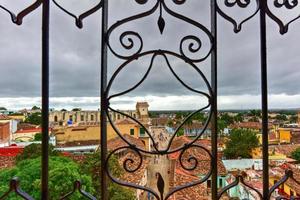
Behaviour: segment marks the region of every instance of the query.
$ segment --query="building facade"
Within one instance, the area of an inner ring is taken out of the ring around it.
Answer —
[[[98,125],[100,124],[100,111],[84,111],[80,110],[72,111],[66,111],[62,110],[64,111],[51,111],[49,115],[49,121],[51,126],[64,126],[76,124],[77,125],[87,125],[91,124]],[[149,118],[148,108],[149,106],[147,102],[137,102],[136,106],[136,110],[132,110],[120,111],[123,113],[132,117],[136,119],[140,119],[145,120]],[[127,116],[114,112],[111,112],[110,111],[109,116],[112,121],[117,121],[122,120],[128,118]]]

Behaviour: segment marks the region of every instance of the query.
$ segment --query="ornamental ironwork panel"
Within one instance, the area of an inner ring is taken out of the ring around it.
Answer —
[[[42,127],[43,131],[42,138],[42,175],[41,187],[42,195],[41,199],[45,200],[49,199],[48,172],[48,159],[49,101],[49,17],[50,9],[59,9],[64,13],[75,20],[75,24],[79,29],[84,28],[84,20],[96,12],[100,11],[102,16],[99,25],[102,31],[101,42],[101,65],[99,69],[101,73],[101,163],[103,164],[101,174],[101,195],[103,200],[108,199],[107,189],[109,180],[121,185],[147,192],[158,200],[171,199],[173,195],[185,189],[199,186],[211,179],[211,199],[221,199],[223,194],[240,183],[253,190],[260,199],[270,199],[273,192],[289,179],[294,180],[298,185],[300,181],[295,179],[292,171],[288,170],[283,178],[273,186],[269,188],[268,136],[268,101],[267,72],[267,40],[266,19],[270,19],[278,25],[280,34],[287,33],[292,23],[299,19],[300,15],[296,16],[288,21],[282,20],[274,11],[284,9],[284,13],[299,8],[297,0],[210,0],[210,8],[205,8],[210,11],[210,28],[193,19],[179,13],[172,8],[171,4],[176,5],[180,10],[180,6],[186,4],[187,0],[133,0],[137,9],[144,5],[153,4],[149,9],[114,22],[109,26],[108,22],[109,14],[108,5],[110,1],[102,0],[92,8],[77,16],[62,6],[57,0],[53,0],[50,7],[50,0],[38,0],[17,14],[0,5],[1,12],[7,13],[13,23],[20,26],[27,16],[38,9],[36,8],[42,7],[42,50],[41,54],[42,66]],[[217,65],[217,39],[218,33],[217,18],[221,17],[233,25],[233,33],[239,33],[247,23],[259,14],[260,48],[261,71],[263,154],[263,193],[244,180],[243,176],[239,174],[232,183],[219,190],[217,186],[218,167],[217,136]],[[140,87],[147,78],[153,67],[154,60],[161,57],[166,64],[170,74],[187,90],[206,98],[208,103],[204,106],[189,114],[174,131],[163,148],[151,132],[145,123],[111,106],[111,102],[116,98],[127,94]],[[199,179],[182,185],[175,185],[167,191],[167,182],[160,173],[155,174],[156,178],[156,189],[143,185],[127,182],[114,177],[109,165],[110,157],[122,151],[130,152],[130,156],[124,159],[122,166],[126,172],[134,174],[141,168],[148,157],[169,156],[177,155],[176,162],[182,169],[191,172],[195,170],[204,162],[207,167],[206,173]],[[196,55],[203,50],[203,39],[194,33],[188,34],[176,41],[177,51],[166,49],[146,49],[144,43],[145,35],[141,35],[138,31],[128,30],[114,34],[118,28],[129,23],[134,23],[138,20],[146,18],[158,12],[159,14],[155,23],[155,28],[163,37],[168,23],[166,15],[196,28],[198,33],[202,34],[209,42],[209,49],[201,56]],[[126,138],[118,128],[110,115],[112,111],[130,119],[143,129],[152,146],[150,150],[141,148]],[[137,83],[118,93],[113,93],[112,86],[125,68],[135,61],[146,57],[150,58],[146,72]],[[176,136],[181,127],[196,114],[205,110],[209,112],[208,116],[201,132],[190,141],[186,141],[183,145],[174,147]],[[173,58],[181,60],[201,78],[207,91],[202,91],[196,88],[192,87],[181,78],[172,65]],[[125,144],[108,153],[107,146],[107,126],[108,122]],[[20,188],[18,178],[11,179],[9,190],[4,194],[0,194],[0,199],[6,199],[10,193],[15,193],[24,199],[30,200],[34,199]],[[76,191],[88,199],[97,199],[82,189],[82,183],[78,180],[74,180],[73,191],[66,191],[62,199],[66,199]],[[232,8],[245,12],[253,4],[255,8],[251,14],[238,22],[228,11]],[[211,149],[197,142],[210,125],[211,132]],[[109,65],[108,54],[112,54],[116,58],[121,59],[121,65],[115,66],[111,78],[107,73]],[[207,77],[197,64],[201,63],[210,59],[211,76]],[[194,151],[201,152],[201,156],[206,155],[204,160],[199,156],[193,155]],[[112,41],[119,43],[121,48],[113,48]],[[275,199],[287,199],[279,196]],[[295,196],[291,199],[300,199]],[[222,7],[227,7],[226,12]]]

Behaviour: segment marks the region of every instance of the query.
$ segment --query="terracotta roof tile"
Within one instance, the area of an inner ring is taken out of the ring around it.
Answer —
[[[115,125],[120,125],[133,124],[137,124],[137,123],[130,119],[126,118],[124,119],[122,119],[115,122]]]
[[[211,199],[210,194],[209,196],[209,191],[206,186],[206,183],[202,183],[192,187],[181,190],[177,192],[170,198],[168,199],[173,200],[207,200]],[[199,180],[200,179],[196,176],[188,174],[184,171],[176,168],[175,173],[174,181],[175,182],[171,183],[171,189],[175,188],[174,187],[183,185],[194,182]]]
[[[269,151],[275,151],[276,153],[283,154],[289,156],[290,156],[292,152],[296,150],[296,149],[300,147],[300,144],[280,144],[282,145],[271,146],[269,147]]]
[[[132,173],[125,171],[124,172],[121,177],[120,179],[129,183],[140,185],[141,185],[141,180],[143,180],[144,176],[148,166],[149,162],[148,160],[144,158],[143,161],[142,165],[140,166],[138,170]],[[137,168],[140,163],[140,159],[138,156],[131,152],[128,152],[127,154],[119,159],[119,162],[120,166],[123,166],[124,162],[129,159],[133,160],[134,161],[133,163],[129,162],[126,163],[128,164],[127,166],[129,170],[133,170]]]
[[[128,146],[127,143],[126,143],[118,136],[112,139],[108,140],[107,145],[109,150],[113,150],[119,148],[119,147]],[[137,147],[141,149],[145,149],[145,145],[142,141],[142,140],[139,139],[131,136],[127,134],[126,134],[122,136],[132,144],[136,145]]]

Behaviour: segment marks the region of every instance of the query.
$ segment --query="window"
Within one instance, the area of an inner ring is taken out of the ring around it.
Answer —
[[[207,180],[207,188],[210,189],[211,187],[211,180]]]
[[[120,119],[120,115],[118,113],[117,118],[119,121]]]
[[[219,178],[219,187],[223,187],[223,179],[221,178]]]
[[[132,127],[130,130],[130,135],[134,135],[134,129]]]
[[[140,136],[144,136],[145,134],[145,129],[144,128],[140,128]]]
[[[94,115],[91,115],[90,117],[91,121],[94,121]]]
[[[63,113],[63,120],[65,120],[65,113]]]
[[[57,122],[58,121],[58,117],[56,116],[54,116],[54,121]]]
[[[81,115],[81,121],[84,121],[84,115]]]

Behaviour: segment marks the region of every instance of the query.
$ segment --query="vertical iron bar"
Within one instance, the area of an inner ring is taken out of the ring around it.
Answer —
[[[268,97],[267,74],[267,50],[266,27],[266,11],[267,1],[265,0],[260,0],[260,37],[261,59],[261,82],[262,114],[262,132],[263,142],[262,146],[263,154],[263,199],[268,199],[269,193],[269,174],[268,141]]]
[[[49,200],[48,179],[48,164],[49,154],[48,156],[49,130],[49,19],[50,11],[49,0],[43,0],[42,9],[42,133],[43,131],[42,138],[42,171],[41,180],[42,178],[41,188],[42,190],[41,199],[45,200]]]
[[[108,195],[107,191],[108,191],[107,177],[105,169],[103,167],[106,161],[107,153],[107,121],[106,112],[105,112],[108,108],[106,96],[107,78],[107,39],[108,17],[108,0],[103,0],[102,19],[102,28],[101,35],[102,33],[101,44],[101,114],[100,118],[101,122],[101,164],[102,168],[101,173],[101,199],[104,200],[108,200]]]
[[[211,135],[212,154],[214,159],[212,161],[213,170],[212,173],[212,199],[217,199],[218,187],[217,189],[218,179],[218,171],[217,166],[218,152],[217,137],[218,139],[217,124],[217,119],[218,115],[217,108],[217,10],[216,8],[217,4],[216,0],[211,0],[211,32],[213,36],[214,39],[212,45],[213,45],[213,49],[211,55],[211,82],[213,94],[212,101],[212,114],[211,127],[212,133],[211,131],[212,137]]]

